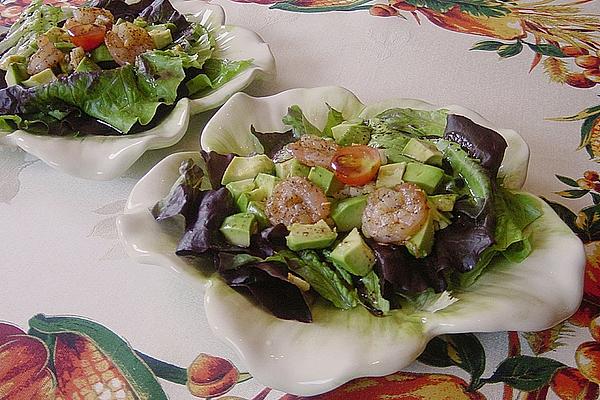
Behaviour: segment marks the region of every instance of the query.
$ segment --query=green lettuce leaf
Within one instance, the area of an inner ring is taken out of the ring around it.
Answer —
[[[407,108],[394,108],[385,111],[368,120],[368,125],[372,127],[375,133],[381,133],[402,132],[418,136],[437,136],[442,137],[445,131],[447,114],[447,110],[436,110],[432,111],[418,110]]]
[[[187,35],[183,36],[174,42],[174,46],[169,51],[175,52],[173,54],[181,56],[185,63],[184,67],[188,68],[192,67],[200,69],[204,65],[205,61],[211,58],[216,45],[215,40],[208,30],[202,25],[193,21],[187,32]]]
[[[285,125],[290,126],[295,137],[299,137],[306,134],[311,135],[319,136],[323,136],[323,133],[317,128],[306,118],[301,109],[298,105],[293,105],[288,108],[288,112],[282,119],[282,121]]]
[[[331,128],[342,123],[345,120],[341,112],[335,109],[328,104],[326,104],[329,110],[328,112],[326,124],[323,130],[323,135],[329,137],[333,137],[333,134]]]
[[[520,193],[515,193],[503,188],[498,188],[494,200],[494,205],[496,216],[496,225],[494,233],[495,241],[494,245],[485,250],[474,269],[459,276],[459,287],[467,287],[473,284],[481,275],[489,265],[494,257],[501,255],[512,262],[519,262],[523,260],[530,254],[532,249],[527,228],[533,222],[539,218],[543,213],[538,200],[531,196]]]
[[[285,258],[289,261],[288,265],[293,272],[297,274],[310,284],[312,288],[324,298],[330,301],[335,306],[342,309],[350,309],[354,307],[358,304],[358,297],[355,289],[349,288],[344,278],[337,273],[328,263],[322,261],[317,253],[312,250],[305,250],[298,253],[298,256],[293,256],[291,252],[286,252]]]
[[[177,97],[177,88],[185,76],[181,60],[159,51],[146,53],[139,58],[136,66],[128,65],[116,69],[85,73],[75,73],[61,79],[29,89],[11,87],[0,91],[0,99],[5,98],[12,99],[6,110],[0,105],[0,113],[11,114],[33,114],[77,107],[86,114],[105,122],[125,134],[138,122],[142,125],[148,124],[154,117],[158,108],[162,104],[172,105]]]
[[[369,310],[378,315],[384,315],[388,313],[390,309],[390,302],[383,297],[381,290],[381,286],[379,278],[375,272],[373,270],[359,280],[361,284],[358,288],[359,298],[360,302]]]

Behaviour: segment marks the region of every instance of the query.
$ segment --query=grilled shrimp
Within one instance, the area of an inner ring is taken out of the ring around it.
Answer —
[[[366,206],[362,216],[362,230],[364,235],[373,238],[376,242],[394,244],[402,244],[418,231],[427,220],[429,211],[426,195],[419,187],[411,183],[402,183],[393,189],[387,188],[380,188],[369,195]]]
[[[85,7],[81,8],[77,8],[73,10],[73,17],[66,20],[64,25],[64,29],[68,29],[76,25],[83,25],[92,24],[105,26],[110,28],[114,22],[114,17],[110,11],[105,9],[93,7]]]
[[[295,223],[310,224],[315,223],[322,219],[326,219],[330,213],[330,203],[325,194],[319,187],[302,177],[291,177],[284,180],[275,186],[271,196],[267,200],[265,211],[270,222],[274,225],[280,223],[289,226]]]
[[[112,30],[107,32],[105,36],[105,43],[113,59],[120,65],[133,64],[137,56],[149,50],[154,49],[155,45],[153,40],[146,30],[130,22],[125,22],[114,26]]]
[[[56,48],[46,35],[40,35],[37,39],[38,50],[31,56],[27,68],[28,75],[33,75],[42,71],[48,68],[53,68],[63,61],[65,57],[64,53]]]
[[[308,135],[302,135],[299,141],[289,144],[287,147],[292,153],[294,157],[307,166],[320,166],[331,170],[330,164],[334,154],[340,147],[333,141],[320,138],[316,136]]]

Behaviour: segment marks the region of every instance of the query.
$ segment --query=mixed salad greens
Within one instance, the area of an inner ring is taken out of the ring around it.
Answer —
[[[295,104],[282,119],[291,130],[284,132],[263,133],[249,127],[264,148],[264,153],[247,156],[202,152],[203,164],[186,161],[180,167],[181,176],[168,195],[152,209],[154,216],[158,221],[180,215],[185,218],[185,231],[176,250],[179,256],[213,257],[216,270],[230,286],[247,293],[277,317],[305,322],[313,321],[309,304],[318,297],[345,311],[362,305],[376,316],[385,316],[398,307],[433,312],[456,302],[454,293],[473,284],[497,256],[516,263],[526,258],[532,251],[528,226],[542,215],[539,199],[504,188],[498,174],[507,144],[501,135],[466,118],[443,110],[430,111],[396,108],[387,110],[369,119],[347,121],[340,112],[330,107],[326,126],[321,131],[310,122]]]
[[[183,97],[198,97],[223,85],[251,65],[252,60],[234,61],[215,57],[216,41],[210,27],[186,19],[166,0],[145,0],[129,5],[121,0],[93,0],[86,8],[63,8],[45,4],[40,0],[34,0],[0,41],[0,131],[24,129],[33,133],[52,135],[87,134],[120,135],[144,130],[154,125]]]

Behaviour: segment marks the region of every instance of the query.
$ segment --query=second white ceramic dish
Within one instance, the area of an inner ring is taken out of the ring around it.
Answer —
[[[145,151],[172,146],[178,142],[186,132],[191,115],[221,106],[231,95],[244,89],[255,79],[268,79],[275,75],[275,62],[268,45],[255,33],[239,26],[225,25],[225,14],[220,6],[199,1],[173,1],[175,8],[191,20],[199,21],[210,30],[216,40],[215,57],[233,60],[253,60],[252,65],[229,82],[199,98],[180,100],[166,118],[156,127],[141,133],[121,136],[99,136],[63,137],[34,135],[21,130],[13,132],[0,138],[0,144],[19,147],[38,158],[53,168],[76,177],[97,180],[109,180],[122,175]]]
[[[471,288],[453,294],[459,301],[439,311],[410,313],[398,309],[385,318],[374,317],[361,307],[343,312],[319,301],[311,307],[314,322],[309,324],[277,319],[228,286],[217,275],[212,275],[210,263],[199,259],[195,264],[174,254],[183,227],[175,221],[165,224],[156,222],[148,210],[166,194],[177,177],[179,164],[188,157],[200,161],[200,153],[177,153],[166,158],[154,168],[136,185],[129,198],[124,215],[118,219],[119,236],[130,254],[136,261],[164,266],[206,282],[205,307],[209,324],[214,333],[236,350],[253,376],[266,385],[292,394],[313,395],[328,391],[356,377],[385,375],[399,370],[415,360],[432,337],[447,333],[484,332],[514,330],[528,331],[545,329],[568,317],[577,309],[582,295],[585,258],[582,243],[549,207],[540,200],[545,214],[531,226],[534,251],[519,265],[498,260]],[[501,169],[506,187],[519,189],[525,181],[529,152],[524,140],[515,131],[496,128],[476,113],[457,106],[436,107],[417,100],[397,99],[365,107],[350,91],[336,87],[296,89],[260,99],[238,93],[220,109],[206,126],[202,138],[202,149],[226,153],[248,154],[263,149],[250,131],[250,125],[263,132],[285,131],[281,119],[290,105],[298,104],[316,127],[324,127],[327,111],[326,103],[341,111],[347,119],[358,116],[368,117],[391,107],[408,107],[420,109],[444,108],[467,117],[502,134],[509,144]]]

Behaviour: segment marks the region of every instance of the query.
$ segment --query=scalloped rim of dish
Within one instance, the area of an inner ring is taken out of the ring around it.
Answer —
[[[159,125],[149,130],[135,134],[119,136],[93,136],[71,137],[41,136],[18,130],[0,137],[0,144],[17,146],[41,160],[51,167],[60,171],[76,177],[94,180],[109,180],[120,176],[132,166],[146,151],[172,146],[181,140],[187,130],[191,116],[220,106],[235,93],[244,89],[256,79],[269,79],[275,76],[275,61],[269,47],[257,33],[238,26],[225,25],[225,14],[222,6],[196,1],[174,1],[173,5],[181,12],[211,26],[218,37],[219,48],[216,55],[235,60],[253,59],[253,63],[249,68],[221,87],[200,98],[185,98],[178,101],[174,108]]]
[[[582,243],[544,202],[545,215],[535,224],[535,251],[517,267],[505,268],[499,263],[470,288],[455,294],[459,301],[438,312],[406,315],[400,310],[385,318],[374,318],[360,307],[347,311],[334,310],[319,303],[313,305],[314,322],[310,324],[279,320],[224,284],[221,279],[210,279],[211,272],[173,254],[183,227],[174,225],[167,228],[153,219],[149,207],[166,195],[178,175],[180,161],[189,158],[200,160],[199,152],[174,153],[156,165],[134,188],[129,197],[124,214],[117,221],[119,235],[128,252],[136,261],[168,267],[179,273],[189,274],[205,284],[205,308],[209,324],[215,335],[235,349],[253,376],[267,386],[298,395],[314,395],[328,391],[354,378],[365,376],[383,376],[401,369],[416,359],[430,339],[438,334],[508,330],[532,331],[548,328],[570,316],[578,307],[583,291],[583,273],[585,258]],[[509,144],[502,170],[509,187],[516,189],[524,183],[529,153],[527,146],[521,137],[512,130],[498,129],[474,112],[458,106],[438,107],[413,99],[396,99],[365,107],[350,91],[338,87],[295,89],[269,97],[257,98],[238,93],[218,111],[205,128],[201,139],[204,150],[227,151],[225,147],[229,141],[229,150],[245,154],[260,150],[260,143],[251,135],[242,135],[252,122],[259,131],[284,131],[280,119],[290,105],[299,103],[308,119],[319,127],[324,125],[324,112],[319,113],[314,102],[328,103],[334,108],[347,111],[352,115],[372,115],[386,108],[401,106],[425,109],[444,108],[463,115],[504,135]],[[252,114],[232,112],[239,108],[254,110]]]

